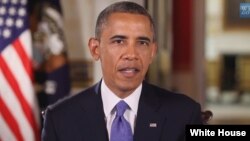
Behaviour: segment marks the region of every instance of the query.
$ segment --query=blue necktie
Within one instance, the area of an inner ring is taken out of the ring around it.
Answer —
[[[125,103],[122,99],[116,106],[116,116],[112,124],[111,131],[110,141],[133,141],[133,136],[131,128],[129,122],[125,119],[123,115],[126,110],[128,107],[127,103]]]

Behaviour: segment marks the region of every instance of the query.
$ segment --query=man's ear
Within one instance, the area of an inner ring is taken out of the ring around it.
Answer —
[[[92,56],[96,61],[99,60],[100,56],[100,46],[98,45],[100,45],[98,40],[97,39],[92,37],[92,38],[89,39],[88,45],[90,52]]]
[[[153,60],[155,57],[157,53],[158,48],[157,43],[153,43],[152,47],[151,56],[151,62],[152,64]]]

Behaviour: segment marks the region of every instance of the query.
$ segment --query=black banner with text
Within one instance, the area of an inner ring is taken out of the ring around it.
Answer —
[[[213,139],[231,139],[241,141],[250,141],[250,125],[187,125],[186,128],[186,141],[200,140]]]

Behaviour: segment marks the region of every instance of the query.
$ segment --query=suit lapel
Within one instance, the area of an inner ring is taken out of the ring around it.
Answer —
[[[161,105],[159,96],[158,98],[153,90],[148,84],[144,83],[143,82],[143,86],[141,96],[139,102],[138,112],[136,121],[136,125],[135,129],[134,138],[135,141],[150,141],[155,140],[153,141],[160,140],[160,139],[162,127],[164,124],[165,120],[165,116],[161,115],[158,111],[159,111]]]
[[[136,122],[134,137],[134,141],[150,141],[154,140],[155,141],[160,140],[161,135],[161,131],[166,121],[164,115],[161,115],[159,111],[161,106],[160,99],[155,93],[153,88],[146,83],[143,83],[142,93],[140,98]],[[86,125],[82,123],[79,123],[79,131],[85,131],[87,130],[89,134],[87,140],[104,141],[108,141],[108,135],[106,127],[105,116],[103,109],[103,106],[101,98],[100,89],[100,83],[99,83],[84,94],[88,95],[88,98],[85,98],[81,105],[83,112],[80,113],[80,119],[86,119],[90,129],[86,129]],[[86,135],[82,138],[86,139]]]
[[[86,119],[86,115],[87,117],[87,124],[90,125],[90,129],[87,129],[87,130],[91,131],[90,135],[86,135],[88,136],[88,140],[99,141],[108,141],[108,135],[106,127],[105,119],[105,115],[103,110],[103,106],[100,93],[100,84],[102,83],[99,83],[96,85],[85,94],[88,94],[90,96],[83,102],[82,107],[84,111],[82,115],[82,119]],[[84,128],[84,125],[79,125],[80,128]],[[86,130],[86,126],[85,129]]]

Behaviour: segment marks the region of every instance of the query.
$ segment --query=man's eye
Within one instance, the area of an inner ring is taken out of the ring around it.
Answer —
[[[142,45],[148,46],[149,44],[149,42],[145,41],[139,41],[139,44]]]
[[[125,41],[121,40],[114,40],[113,43],[120,44],[121,44]]]

